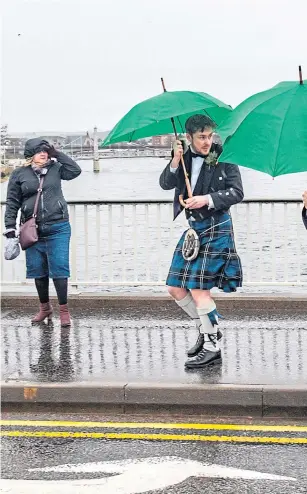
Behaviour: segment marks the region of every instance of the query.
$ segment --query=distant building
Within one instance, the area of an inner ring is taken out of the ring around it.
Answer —
[[[90,137],[88,132],[87,131],[83,144],[84,147],[92,147],[94,143],[94,140]]]
[[[9,136],[5,138],[2,143],[3,146],[14,147],[23,147],[26,140],[18,137],[9,137]]]
[[[170,148],[172,144],[172,143],[175,139],[175,136],[172,134],[165,134],[167,135],[154,136],[152,137],[151,144],[153,147],[165,147]]]
[[[63,135],[42,135],[38,137],[40,137],[45,140],[46,140],[52,145],[56,148],[62,147],[65,143],[65,141],[66,137]]]
[[[172,144],[172,143],[175,139],[175,136],[172,134],[168,134],[163,136],[162,137],[162,146],[170,148]]]
[[[152,146],[155,147],[162,147],[163,143],[162,145],[163,140],[163,136],[159,135],[161,136],[153,136],[152,139]]]

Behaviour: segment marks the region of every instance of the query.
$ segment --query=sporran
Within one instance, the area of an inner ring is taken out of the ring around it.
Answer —
[[[200,243],[199,238],[195,230],[191,228],[186,232],[185,236],[184,241],[182,248],[182,254],[183,258],[187,261],[191,261],[197,258],[199,251],[200,247]]]

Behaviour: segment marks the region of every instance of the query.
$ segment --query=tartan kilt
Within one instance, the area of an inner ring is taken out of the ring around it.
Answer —
[[[220,215],[213,216],[201,222],[190,221],[190,226],[197,232],[200,242],[200,249],[197,258],[192,261],[187,261],[183,258],[182,249],[186,232],[184,232],[176,247],[166,282],[166,285],[171,286],[189,289],[189,290],[196,289],[209,290],[216,287],[225,292],[235,292],[237,288],[242,286],[243,276],[241,262],[236,250],[231,216],[227,212]]]

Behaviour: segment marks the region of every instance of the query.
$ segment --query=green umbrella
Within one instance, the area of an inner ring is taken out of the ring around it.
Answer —
[[[148,137],[174,133],[173,118],[178,132],[185,132],[185,123],[188,118],[194,114],[199,114],[203,113],[207,115],[217,124],[224,120],[227,114],[232,110],[230,106],[207,94],[199,92],[181,91],[165,92],[142,102],[133,107],[116,125],[101,145],[102,147],[119,142],[129,142]]]
[[[219,159],[221,161],[232,163],[264,172],[274,177],[285,174],[307,171],[307,81],[303,81],[300,68],[300,82],[282,82],[270,89],[252,96],[240,104],[225,120],[221,125],[219,132],[223,140],[226,138],[223,152]]]

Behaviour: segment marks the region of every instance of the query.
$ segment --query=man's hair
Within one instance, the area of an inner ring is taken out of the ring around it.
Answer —
[[[206,128],[210,128],[214,129],[216,128],[216,124],[207,116],[202,114],[197,114],[192,116],[186,121],[185,125],[186,133],[190,135],[192,135],[197,132],[203,132]]]

